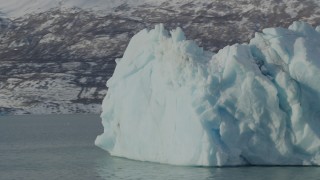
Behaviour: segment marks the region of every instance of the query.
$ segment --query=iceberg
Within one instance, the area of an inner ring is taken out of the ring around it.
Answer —
[[[108,92],[103,102],[101,115],[104,132],[96,138],[95,144],[108,151],[111,155],[130,159],[179,165],[206,166],[270,165],[320,165],[320,26],[315,28],[303,22],[294,22],[288,29],[282,28],[268,28],[259,33],[247,44],[237,44],[223,48],[217,54],[203,50],[192,40],[187,40],[182,30],[178,28],[169,32],[161,24],[150,30],[143,30],[132,38],[122,58],[116,60],[117,64],[114,74],[107,82]]]

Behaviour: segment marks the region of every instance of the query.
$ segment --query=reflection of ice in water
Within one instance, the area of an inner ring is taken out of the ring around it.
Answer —
[[[169,165],[145,162],[135,161],[122,158],[112,157],[108,154],[101,159],[97,159],[96,164],[96,170],[100,177],[104,179],[128,179],[133,180],[137,179],[142,180],[176,180],[180,179],[187,180],[200,180],[204,179],[225,180],[237,180],[241,179],[250,180],[268,180],[272,179],[291,180],[305,179],[308,178],[313,179],[320,176],[320,168],[314,167],[283,167],[279,166],[273,167],[225,167],[223,168],[207,167],[173,166]]]
[[[100,176],[105,179],[143,179],[150,180],[150,179],[154,180],[175,179],[173,180],[180,179],[192,180],[197,179],[205,179],[212,176],[210,168],[201,168],[178,166],[174,166],[154,163],[135,161],[122,158],[112,157],[109,154],[103,158],[97,161],[97,171]]]

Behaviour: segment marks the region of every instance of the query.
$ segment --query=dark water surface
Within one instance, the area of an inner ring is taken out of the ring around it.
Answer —
[[[158,164],[154,163],[140,162],[119,158],[114,158],[108,155],[108,153],[94,146],[95,137],[103,131],[100,119],[98,115],[43,115],[39,116],[29,115],[23,116],[4,116],[0,117],[0,180],[22,180],[26,179],[35,180],[48,180],[52,179],[63,180],[73,180],[120,179],[161,180],[175,180],[179,179],[188,180],[212,179],[221,180],[291,180],[320,179],[320,167],[245,167],[223,168],[183,167]]]

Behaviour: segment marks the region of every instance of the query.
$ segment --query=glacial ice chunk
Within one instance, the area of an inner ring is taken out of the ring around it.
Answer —
[[[95,144],[108,151],[111,155],[138,160],[181,165],[212,166],[255,165],[320,165],[320,32],[304,22],[295,22],[288,29],[280,28],[272,28],[264,29],[262,33],[257,33],[249,44],[237,44],[223,48],[216,54],[205,51],[192,41],[186,39],[184,34],[180,28],[169,32],[164,29],[163,25],[158,25],[152,30],[143,30],[132,38],[122,58],[117,60],[117,65],[114,73],[107,83],[109,89],[102,106],[103,110],[101,117],[105,132],[96,138]]]

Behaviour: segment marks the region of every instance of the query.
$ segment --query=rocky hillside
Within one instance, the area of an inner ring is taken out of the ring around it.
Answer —
[[[41,11],[28,12],[22,16],[15,17],[5,12],[4,8],[0,8],[4,13],[0,14],[0,114],[24,114],[31,113],[36,114],[59,113],[99,113],[102,100],[107,91],[106,82],[112,74],[115,67],[115,59],[121,57],[131,37],[141,29],[150,28],[159,23],[163,23],[168,28],[182,27],[186,34],[188,39],[192,39],[205,49],[216,52],[222,47],[236,43],[245,43],[256,33],[267,27],[281,26],[286,27],[294,21],[303,20],[315,25],[320,23],[320,7],[317,1],[307,0],[302,2],[295,0],[275,0],[264,2],[259,0],[193,1],[162,1],[158,3],[152,3],[139,1],[139,4],[125,3],[117,5],[105,12],[100,8],[65,7],[61,2],[59,6]]]

